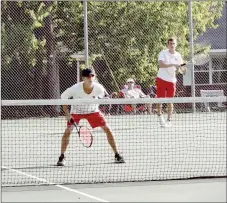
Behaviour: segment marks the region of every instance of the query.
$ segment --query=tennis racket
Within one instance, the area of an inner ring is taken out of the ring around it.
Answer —
[[[178,68],[177,66],[177,73],[179,73],[183,75],[185,75],[187,71],[186,63],[181,64]]]
[[[79,126],[75,123],[73,119],[71,119],[71,121],[75,127],[78,133],[80,140],[82,143],[86,148],[90,148],[92,146],[93,140],[93,136],[91,132],[87,127],[83,126]]]

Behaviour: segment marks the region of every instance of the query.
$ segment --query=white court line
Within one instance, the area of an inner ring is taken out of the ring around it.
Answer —
[[[73,189],[60,185],[54,183],[41,178],[39,178],[35,176],[22,172],[18,170],[13,169],[3,166],[1,167],[17,173],[30,177],[43,182],[50,184],[63,189],[65,190],[79,194],[89,198],[92,199],[102,202],[107,202],[109,201],[99,198],[98,198],[94,196],[90,195],[86,193],[81,192],[77,190]]]

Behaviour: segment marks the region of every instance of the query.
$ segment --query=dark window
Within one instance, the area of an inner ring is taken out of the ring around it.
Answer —
[[[195,72],[195,84],[209,84],[209,72]]]
[[[213,72],[212,77],[212,82],[215,83],[227,83],[227,71],[216,71],[218,72]]]
[[[226,61],[227,63],[226,58],[212,58],[212,69],[215,70],[227,70],[227,66],[226,63]]]

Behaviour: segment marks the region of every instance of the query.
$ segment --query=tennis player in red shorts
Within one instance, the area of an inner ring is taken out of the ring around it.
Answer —
[[[175,50],[177,45],[177,42],[175,38],[169,38],[168,41],[168,49],[166,50],[161,51],[159,57],[158,61],[159,63],[159,69],[156,81],[157,91],[157,98],[163,98],[167,97],[170,98],[175,96],[177,79],[176,78],[176,70],[183,62],[181,55]],[[171,126],[171,121],[173,110],[173,104],[168,103],[168,115],[167,122],[165,122],[165,120],[162,115],[162,104],[158,104],[158,112],[159,120],[161,127],[166,127]]]
[[[67,122],[67,127],[62,138],[61,154],[57,163],[58,166],[65,166],[65,154],[67,147],[69,143],[69,138],[74,126],[70,121],[73,117],[74,122],[78,124],[81,119],[86,119],[90,124],[92,128],[100,127],[103,129],[107,136],[108,141],[115,155],[115,162],[120,163],[124,162],[123,158],[118,152],[112,132],[107,124],[105,119],[103,115],[99,110],[99,104],[88,104],[84,105],[75,105],[71,106],[71,111],[69,114],[68,105],[63,105],[63,109]],[[83,82],[78,83],[72,86],[63,92],[61,96],[62,99],[67,99],[73,97],[74,100],[79,98],[86,99],[93,99],[102,98],[105,94],[105,88],[101,84],[94,82],[95,78],[95,72],[91,69],[83,69],[82,72]]]

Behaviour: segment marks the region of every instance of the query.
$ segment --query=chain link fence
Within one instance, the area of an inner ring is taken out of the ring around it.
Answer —
[[[54,2],[48,1],[19,1],[1,1],[1,54],[2,62],[1,66],[2,96],[3,100],[51,99],[60,98],[60,94],[67,88],[76,83],[81,78],[77,71],[85,67],[84,56],[84,23],[83,2],[65,1],[58,1]],[[106,89],[109,94],[120,91],[125,86],[127,78],[133,78],[138,86],[144,93],[153,97],[155,96],[155,81],[158,70],[158,56],[161,50],[167,49],[167,39],[171,36],[175,36],[178,41],[177,51],[181,53],[184,60],[188,61],[190,57],[189,38],[188,3],[184,1],[120,2],[104,2],[88,1],[88,33],[89,63],[96,71],[97,79]],[[226,20],[226,3],[222,1],[206,1],[200,2],[193,1],[192,6],[194,34],[195,66],[195,80],[196,96],[201,96],[201,90],[222,90],[224,95],[227,95]],[[188,83],[191,74],[185,76],[177,75],[177,96],[191,97],[191,84]],[[33,111],[35,107],[30,110],[37,115],[46,115],[47,110],[43,107]],[[28,116],[29,112],[21,107],[18,113],[18,117]],[[3,108],[3,116],[8,117],[14,116],[7,109]],[[58,114],[58,109],[52,109],[53,115]]]

